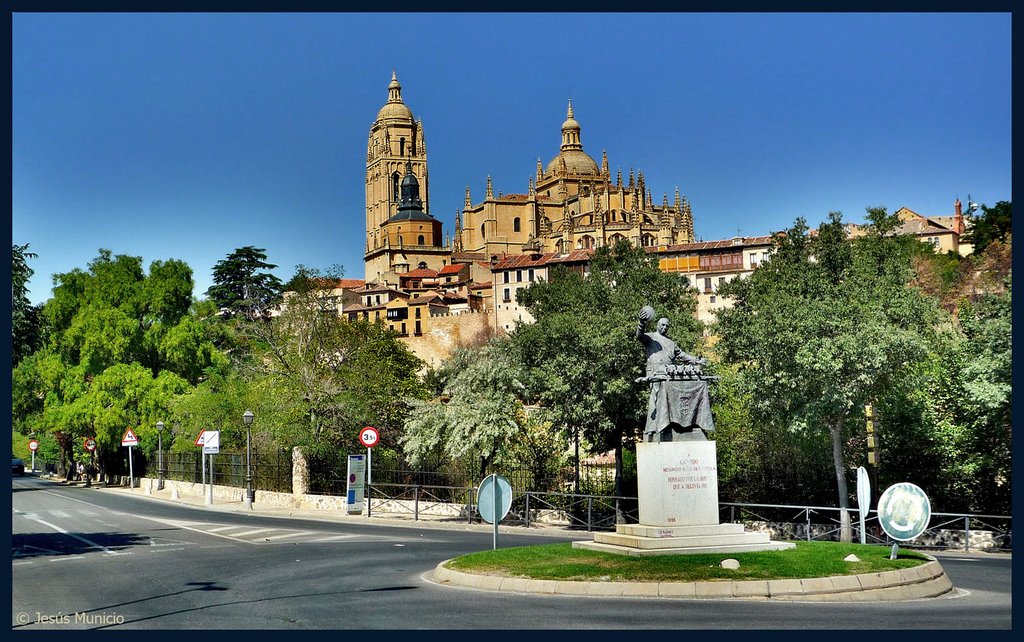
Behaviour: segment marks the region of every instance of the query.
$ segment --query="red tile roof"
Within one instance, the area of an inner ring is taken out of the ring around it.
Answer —
[[[402,278],[429,278],[438,276],[438,272],[428,268],[417,268],[417,269],[398,275]]]
[[[453,264],[444,266],[438,273],[438,275],[459,274],[464,268],[466,264],[461,264],[457,265]]]

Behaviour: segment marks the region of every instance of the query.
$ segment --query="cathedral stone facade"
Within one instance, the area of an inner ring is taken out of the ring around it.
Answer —
[[[469,264],[474,280],[490,280],[489,272],[483,263],[526,252],[561,253],[594,248],[626,239],[638,246],[655,247],[694,242],[693,216],[689,202],[676,191],[671,205],[666,192],[657,206],[642,172],[630,171],[625,182],[619,169],[613,179],[605,153],[600,164],[584,151],[580,123],[576,120],[571,100],[562,127],[558,153],[544,166],[540,160],[528,179],[527,193],[494,195],[489,176],[483,201],[474,203],[467,186],[462,210],[457,211],[453,238],[442,240],[442,224],[430,214],[426,147],[422,120],[416,120],[402,98],[398,78],[394,73],[388,88],[388,98],[371,126],[367,150],[365,279],[369,282],[398,283],[402,274],[418,269],[442,270],[446,265]]]

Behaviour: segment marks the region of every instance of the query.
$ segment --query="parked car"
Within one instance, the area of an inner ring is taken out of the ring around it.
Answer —
[[[12,475],[25,475],[25,466],[23,460],[16,458],[12,458]]]

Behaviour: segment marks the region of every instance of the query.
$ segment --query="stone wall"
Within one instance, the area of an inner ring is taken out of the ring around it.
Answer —
[[[458,347],[483,343],[493,335],[494,319],[492,310],[482,310],[453,315],[441,315],[431,316],[426,331],[420,336],[408,336],[400,339],[416,356],[423,360],[427,367],[436,368]]]

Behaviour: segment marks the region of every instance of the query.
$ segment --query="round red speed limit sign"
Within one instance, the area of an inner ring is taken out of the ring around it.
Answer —
[[[368,448],[372,448],[379,441],[379,435],[377,430],[373,427],[367,426],[362,429],[359,435],[360,442]]]
[[[37,440],[33,439],[29,442],[29,448],[31,451],[35,451],[38,449],[39,445]]]
[[[96,448],[96,442],[94,438],[89,437],[85,439],[83,443],[86,450],[90,452],[94,451]]]

